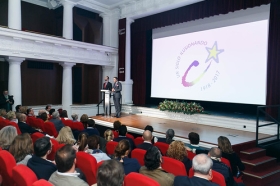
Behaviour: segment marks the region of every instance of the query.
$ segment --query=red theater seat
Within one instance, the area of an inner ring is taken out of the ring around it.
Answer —
[[[12,169],[16,166],[16,162],[13,156],[7,151],[6,150],[2,150],[1,152],[0,150],[0,175],[1,175],[3,180],[2,185],[7,186],[13,186],[14,184],[14,182],[12,178]]]
[[[17,123],[13,122],[9,122],[8,125],[13,126],[16,128],[18,136],[19,134],[20,136],[21,132],[19,128]]]
[[[127,133],[126,136],[127,137],[133,140],[134,142],[134,136],[130,134]]]
[[[138,137],[134,139],[134,143],[136,147],[144,142],[143,138],[142,137]]]
[[[41,179],[37,181],[32,184],[32,186],[53,186],[51,183],[43,179]]]
[[[34,144],[36,140],[40,138],[45,136],[45,135],[39,132],[36,132],[31,135],[31,136],[33,143]]]
[[[54,125],[52,122],[45,122],[44,127],[45,131],[43,132],[46,132],[48,135],[53,136],[56,138],[58,134]]]
[[[167,144],[162,142],[158,142],[154,144],[154,146],[158,147],[162,154],[165,155],[166,155],[166,153],[169,147],[169,144]]]
[[[47,156],[47,159],[53,161],[55,157],[56,151],[58,150],[59,146],[58,140],[57,142],[55,139],[51,138],[50,139],[52,143],[52,149],[51,153]]]
[[[90,185],[92,185],[96,183],[97,169],[97,163],[95,158],[89,154],[88,154],[84,152],[77,152],[76,157],[76,166],[81,169],[81,171],[85,174],[87,182]]]
[[[26,166],[21,164],[16,166],[12,169],[12,176],[14,181],[16,185],[25,186],[29,186],[33,184],[34,182],[38,180],[36,175],[35,174],[31,169]]]
[[[113,141],[109,141],[108,143],[107,141],[106,147],[106,151],[108,155],[113,155],[116,147],[117,147],[118,143],[118,142]]]
[[[132,149],[131,156],[132,158],[136,158],[141,166],[144,166],[144,157],[146,153],[146,150],[140,149],[134,149],[133,151]]]
[[[213,170],[212,169],[213,179],[212,177],[212,182],[218,184],[220,186],[226,186],[225,180],[223,175],[218,172],[217,172]],[[194,172],[192,167],[189,172],[189,177],[193,177],[194,176]]]
[[[119,137],[119,133],[117,131],[113,131],[114,137],[114,138],[118,138]]]
[[[182,162],[172,158],[163,156],[162,158],[163,158],[162,168],[166,171],[175,175],[176,176],[187,176],[187,174],[185,166]]]
[[[187,156],[189,160],[191,160],[197,155],[191,151],[187,151],[188,156],[187,154]]]
[[[129,174],[125,177],[124,182],[124,186],[160,186],[160,184],[154,180],[148,177],[138,173],[133,172]]]

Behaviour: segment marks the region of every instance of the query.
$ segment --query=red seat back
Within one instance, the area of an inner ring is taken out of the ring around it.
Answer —
[[[70,129],[75,130],[81,131],[85,129],[82,123],[80,122],[72,122],[72,128]]]
[[[134,142],[134,136],[130,134],[127,133],[126,136],[127,137],[133,140]]]
[[[136,158],[141,166],[144,166],[145,162],[144,164],[144,157],[146,153],[146,150],[140,149],[134,149],[133,151],[132,149],[131,156],[132,158]]]
[[[19,135],[21,134],[21,132],[19,128],[17,123],[13,122],[9,122],[9,124],[7,125],[14,126],[16,128],[18,136]]]
[[[220,186],[226,186],[226,183],[223,175],[218,172],[217,172],[213,170],[212,171],[212,176],[213,174],[212,182],[218,184]],[[189,171],[189,177],[193,177],[194,176],[194,172],[192,167]]]
[[[25,165],[21,165],[23,164],[15,166],[12,170],[12,176],[14,181],[16,185],[25,186],[31,186],[34,182],[38,180],[37,177],[33,171]]]
[[[56,139],[50,138],[50,139],[52,143],[52,149],[51,153],[47,156],[47,159],[53,161],[55,157],[56,151],[58,150],[59,146],[58,140],[57,142]]]
[[[4,150],[0,151],[0,175],[1,175],[3,180],[2,185],[13,186],[14,184],[14,182],[12,178],[12,169],[16,166],[16,162],[14,158],[8,151]]]
[[[125,177],[124,182],[124,186],[133,186],[131,185],[136,186],[160,186],[160,184],[154,180],[148,177],[138,173],[133,172],[131,173],[130,173]]]
[[[65,126],[67,126],[71,128],[72,130],[73,125],[73,121],[71,120],[67,120],[63,119],[65,120],[61,120]]]
[[[162,158],[163,158],[162,168],[166,171],[175,175],[176,176],[187,176],[187,174],[185,166],[181,161],[168,157],[163,156]]]
[[[138,137],[134,139],[134,143],[136,147],[144,142],[143,138],[142,137]]]
[[[221,158],[221,162],[228,166],[230,169],[231,171],[231,165],[228,159],[224,158]]]
[[[169,144],[167,144],[162,142],[158,142],[153,145],[157,147],[158,147],[162,154],[165,155],[169,147]]]
[[[197,155],[191,151],[187,151],[188,156],[187,154],[187,156],[189,160],[191,160]]]
[[[97,172],[99,168],[103,163],[105,161],[99,161],[101,162],[97,163]]]
[[[43,179],[41,179],[37,181],[32,184],[32,186],[53,186],[51,183]]]
[[[9,121],[10,120],[2,119],[0,121],[0,130],[6,126],[8,125]]]
[[[45,136],[45,135],[39,132],[36,132],[31,135],[31,136],[33,143],[34,144],[36,140],[40,138]]]
[[[106,151],[108,155],[113,155],[116,147],[117,147],[118,143],[118,142],[113,141],[109,141],[108,143],[107,141],[106,147]]]
[[[43,132],[46,132],[48,135],[53,136],[56,138],[58,134],[54,125],[54,123],[50,122],[46,122],[45,121],[44,126],[45,131]]]
[[[90,185],[92,185],[96,183],[97,163],[95,158],[91,155],[80,151],[81,152],[77,152],[76,157],[76,166],[81,169],[81,171],[85,174],[87,182]]]
[[[114,137],[114,138],[118,138],[119,137],[119,133],[117,131],[113,131]]]
[[[35,118],[34,120],[34,124],[35,128],[40,129],[43,131],[44,131],[44,121],[43,120],[39,118]]]

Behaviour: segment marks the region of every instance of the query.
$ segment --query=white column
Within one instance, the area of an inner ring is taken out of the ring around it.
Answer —
[[[73,7],[77,4],[68,0],[62,0],[61,2],[63,6],[63,37],[67,39],[73,39]]]
[[[8,27],[12,29],[22,30],[21,19],[21,0],[9,0],[8,3]]]
[[[73,98],[72,97],[72,67],[77,64],[73,63],[70,63],[64,62],[65,63],[60,63],[60,64],[63,68],[62,88],[62,105],[64,110],[67,110],[68,114],[72,115],[71,114],[71,107]]]
[[[117,8],[112,10],[111,21],[111,27],[110,25],[111,29],[110,28],[111,32],[111,45],[109,46],[113,47],[118,48],[118,44],[119,38],[118,39],[119,33],[119,20],[121,17],[120,18],[121,13],[119,8]]]
[[[103,45],[106,46],[110,46],[110,35],[111,31],[110,24],[110,15],[106,14],[107,13],[103,13],[99,15],[103,18]]]
[[[22,94],[21,75],[21,63],[26,59],[22,58],[13,57],[9,57],[5,59],[9,62],[9,70],[8,85],[8,89],[9,95],[13,95],[14,100],[13,111],[15,107],[17,105],[22,105]]]
[[[123,82],[123,90],[122,103],[125,104],[133,104],[132,97],[132,88],[133,82],[131,78],[131,23],[135,22],[134,21],[134,20],[130,18],[126,18],[126,36],[125,61],[125,82]]]

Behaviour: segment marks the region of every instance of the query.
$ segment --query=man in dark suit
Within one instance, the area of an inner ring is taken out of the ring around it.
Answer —
[[[59,113],[56,111],[52,113],[52,119],[50,120],[49,121],[53,123],[54,123],[54,125],[57,131],[58,134],[59,132],[61,129],[61,128],[65,126],[62,122],[59,116]]]
[[[14,103],[13,96],[9,95],[8,96],[8,92],[9,91],[5,90],[4,89],[3,94],[0,95],[0,108],[6,109],[7,112],[12,110],[12,106]]]
[[[134,141],[130,138],[126,137],[127,131],[127,127],[125,125],[121,125],[119,129],[119,137],[114,139],[114,141],[118,142],[124,139],[128,140],[129,141],[131,150],[135,148],[135,146]]]
[[[209,181],[212,177],[212,169],[213,163],[212,161],[207,155],[203,154],[198,154],[200,155],[196,155],[193,159],[193,164],[194,176],[191,178],[190,178],[186,176],[179,176],[175,177],[174,184],[174,186],[186,186],[190,185],[201,186],[218,186],[218,185]]]
[[[143,149],[143,150],[147,150],[153,146],[151,141],[153,137],[152,134],[149,130],[145,130],[143,133],[143,136],[142,137],[144,141],[143,143],[138,145],[136,148]]]
[[[107,76],[105,76],[103,86],[102,88],[103,90],[107,90],[112,91],[112,83],[109,82],[109,77]],[[107,108],[107,112],[106,113],[105,100],[105,93],[103,93],[103,102],[104,114],[109,114],[110,116],[111,112],[110,105],[109,108]],[[110,97],[111,99],[111,94]]]
[[[114,77],[114,83],[112,88],[113,96],[114,106],[115,104],[116,115],[114,115],[118,118],[120,117],[121,111],[121,104],[120,102],[121,98],[122,84],[119,82],[117,77]]]
[[[23,133],[27,133],[32,134],[36,132],[40,132],[42,131],[36,130],[30,126],[26,123],[27,116],[25,114],[21,114],[19,118],[18,126],[22,134]]]

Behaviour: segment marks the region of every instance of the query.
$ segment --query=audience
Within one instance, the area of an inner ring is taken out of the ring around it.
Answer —
[[[95,158],[98,164],[101,161],[112,159],[108,157],[107,154],[100,150],[99,147],[100,147],[99,136],[95,135],[92,136],[90,136],[87,140],[88,146],[88,150],[86,152],[90,154],[94,157],[95,157]]]
[[[10,151],[9,150],[10,146],[14,140],[17,135],[18,135],[17,132],[16,128],[13,126],[7,126],[3,127],[0,131],[0,147],[4,150]]]
[[[198,134],[194,132],[190,132],[188,135],[188,137],[190,141],[190,145],[187,146],[191,149],[204,150],[204,148],[201,148],[199,145],[199,143],[200,139],[199,134]]]
[[[175,177],[174,184],[174,186],[187,186],[191,185],[210,186],[216,186],[218,185],[209,181],[212,179],[212,167],[213,163],[212,161],[207,155],[203,154],[198,154],[200,155],[197,155],[193,158],[192,163],[194,174],[195,175],[191,178],[190,178],[187,176],[179,176]]]
[[[160,138],[159,137],[158,142],[163,142],[169,144],[174,141],[173,138],[175,134],[174,130],[172,129],[168,129],[166,132],[166,138]]]
[[[222,157],[223,157],[229,160],[230,162],[233,176],[239,177],[241,172],[238,171],[243,171],[245,168],[244,164],[243,164],[238,156],[232,149],[231,143],[230,142],[228,138],[223,136],[220,136],[218,139],[218,147],[221,149],[222,153]]]
[[[84,181],[78,177],[81,173],[77,173],[75,168],[76,160],[76,152],[72,147],[72,146],[68,144],[59,149],[56,153],[55,158],[55,162],[57,167],[57,171],[52,174],[49,179],[49,183],[50,182],[55,186],[67,185],[70,186],[78,186],[76,185],[83,186],[88,186],[88,184]]]
[[[161,185],[159,186],[173,186],[174,179],[174,175],[166,172],[166,171],[161,168],[162,160],[162,156],[158,148],[154,146],[147,150],[147,151],[144,158],[145,166],[141,167],[139,172],[144,175],[149,177],[156,181]]]
[[[120,141],[115,149],[115,151],[114,158],[123,164],[125,174],[127,175],[128,174],[131,172],[139,172],[140,166],[139,162],[134,158],[129,158],[128,156],[130,153],[130,144],[128,140],[124,139]]]
[[[104,133],[104,137],[107,142],[109,141],[113,141],[114,137],[113,131],[109,129],[107,129]]]
[[[22,134],[23,133],[27,133],[32,134],[36,132],[40,132],[40,131],[33,128],[26,123],[27,117],[25,114],[19,113],[19,119],[18,126]]]
[[[87,122],[85,130],[81,131],[84,132],[88,133],[89,136],[96,135],[100,136],[98,135],[100,135],[99,132],[95,127],[95,121],[92,119],[88,119]]]
[[[136,148],[143,149],[143,150],[147,150],[153,146],[151,141],[153,137],[152,134],[149,130],[145,130],[143,133],[143,136],[142,137],[144,141],[143,143],[138,145]]]
[[[74,113],[71,115],[73,122],[78,122],[78,114]]]
[[[92,186],[122,186],[124,181],[124,176],[125,176],[123,167],[122,166],[120,163],[114,160],[106,160],[108,161],[104,161],[97,171],[97,183]]]
[[[177,160],[182,162],[185,166],[187,174],[188,173],[192,165],[191,161],[187,158],[187,152],[184,143],[181,141],[176,141],[178,140],[174,141],[170,144],[166,154],[166,156]]]
[[[76,141],[73,135],[71,128],[67,126],[64,127],[60,129],[62,130],[60,130],[58,135],[56,139],[59,143],[63,144],[67,144],[74,145]]]
[[[52,143],[49,137],[43,137],[38,139],[37,139],[34,145],[34,155],[29,160],[27,164],[27,165],[36,175],[38,179],[42,179],[49,180],[50,177],[57,169],[56,165],[52,162],[48,160],[47,159],[47,154],[48,156],[51,152],[52,148]]]
[[[87,114],[83,114],[80,118],[80,121],[83,125],[86,130],[87,127],[88,115]]]
[[[152,134],[154,130],[152,126],[148,125],[143,129],[145,130],[149,130]],[[154,136],[153,135],[152,141],[151,139],[152,144],[156,143],[158,140],[158,138]]]
[[[125,125],[121,125],[119,129],[119,137],[117,138],[115,138],[112,140],[118,142],[124,139],[128,140],[130,144],[131,149],[134,149],[135,148],[134,141],[130,138],[126,137],[127,131],[127,127]]]
[[[88,134],[83,132],[79,134],[77,143],[75,144],[75,148],[79,151],[86,151],[88,148],[87,144]]]
[[[23,133],[23,134],[16,136],[11,145],[9,149],[9,151],[14,157],[17,163],[18,164],[22,164],[27,165],[28,160],[32,157],[33,151],[33,145],[32,140],[29,134],[27,133]]]
[[[56,111],[57,112],[53,112],[52,115],[52,119],[48,120],[53,123],[58,133],[60,133],[58,132],[62,129],[61,128],[65,126],[62,122],[59,117],[59,113]]]
[[[0,109],[0,118],[5,119],[6,119],[6,115],[7,115],[6,109]]]

